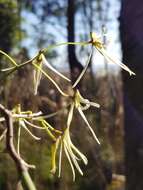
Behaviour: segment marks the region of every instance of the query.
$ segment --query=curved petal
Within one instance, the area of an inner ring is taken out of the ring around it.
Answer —
[[[107,61],[111,62],[110,61],[120,66],[120,67],[128,72],[129,72],[130,75],[137,75],[132,71],[124,64],[118,60],[115,60],[115,58],[113,58],[110,56],[108,54],[103,48],[101,49],[97,47],[96,48],[107,60]]]
[[[77,108],[81,116],[87,125],[92,134],[94,138],[97,142],[99,145],[100,143],[92,128],[91,127],[86,118],[80,107]]]
[[[75,181],[75,171],[70,157],[66,147],[64,143],[64,151],[70,164],[72,170],[73,176],[73,181]]]
[[[44,64],[50,69],[58,75],[64,79],[70,82],[72,81],[65,76],[59,72],[52,66],[50,64],[46,59],[44,55],[42,53],[41,57],[42,55],[43,64]]]
[[[72,88],[75,88],[82,78],[87,70],[92,57],[93,51],[93,46],[91,50],[91,51],[85,66],[84,68],[75,82],[72,86]]]
[[[70,109],[68,115],[67,124],[67,128],[69,128],[73,117],[74,103],[72,103],[70,107]]]

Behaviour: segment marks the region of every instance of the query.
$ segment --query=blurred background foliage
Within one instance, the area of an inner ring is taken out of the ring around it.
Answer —
[[[23,132],[23,136],[21,141],[21,155],[30,163],[35,164],[37,168],[31,174],[38,189],[62,190],[73,189],[78,190],[82,189],[87,190],[102,190],[106,189],[111,190],[123,190],[124,186],[123,143],[123,117],[122,94],[122,84],[121,77],[119,72],[114,73],[109,69],[108,65],[105,61],[103,69],[98,75],[93,69],[93,62],[91,62],[89,69],[80,87],[84,96],[102,105],[100,110],[91,109],[87,111],[88,119],[96,132],[101,142],[101,146],[97,145],[85,129],[84,124],[76,114],[72,124],[73,128],[72,135],[73,140],[87,156],[89,160],[89,164],[84,168],[84,176],[82,177],[77,174],[77,178],[74,184],[66,157],[63,161],[62,172],[62,178],[58,179],[56,175],[50,174],[50,142],[44,134],[36,132],[43,138],[40,142],[34,142],[28,135]],[[104,0],[28,0],[0,0],[0,48],[14,56],[18,63],[25,61],[34,53],[38,50],[49,45],[62,41],[79,41],[89,39],[89,31],[101,31],[103,27],[112,22],[112,16],[108,15],[111,10],[111,6],[110,1]],[[0,100],[7,108],[12,109],[16,105],[20,103],[25,111],[29,109],[33,111],[41,110],[44,113],[51,113],[61,108],[65,100],[61,98],[52,85],[43,78],[40,86],[38,95],[34,96],[32,92],[32,68],[27,66],[2,81],[0,87]],[[48,52],[47,56],[49,61],[56,67],[61,69],[67,75],[71,75],[73,81],[83,67],[81,56],[85,58],[88,54],[89,50],[81,47],[73,47],[68,48],[57,48]],[[10,159],[5,151],[5,142],[0,142],[0,190],[14,190],[17,188],[18,178],[13,161]],[[55,128],[61,128],[64,124],[66,120],[66,115],[60,115],[48,120]],[[68,85],[64,83],[56,76],[54,76],[64,89],[68,89]],[[4,57],[0,56],[1,68],[8,64]],[[0,77],[4,77],[1,72]],[[62,67],[57,66],[60,63]],[[1,125],[1,131],[4,129]],[[33,19],[33,22],[28,22]]]

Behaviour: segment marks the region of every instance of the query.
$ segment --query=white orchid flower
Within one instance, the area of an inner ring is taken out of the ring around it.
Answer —
[[[69,96],[63,92],[55,81],[55,80],[50,77],[48,73],[47,75],[47,72],[44,71],[43,68],[44,65],[52,71],[64,79],[70,82],[70,79],[69,79],[65,76],[56,70],[46,59],[43,53],[40,52],[38,56],[32,61],[32,63],[34,66],[35,67],[34,71],[33,75],[34,73],[34,82],[33,80],[34,86],[34,93],[36,96],[38,88],[38,87],[40,83],[42,75],[42,74],[51,81],[61,94],[65,96]]]
[[[86,63],[84,68],[73,85],[72,88],[75,88],[82,78],[87,70],[93,54],[93,47],[95,47],[98,51],[98,52],[102,54],[107,61],[110,62],[114,63],[120,66],[120,67],[128,72],[129,72],[130,75],[134,75],[136,74],[132,71],[124,64],[120,61],[116,59],[109,55],[105,48],[105,44],[102,42],[101,38],[94,33],[92,31],[91,36],[91,41],[87,42],[90,44],[92,44],[92,48],[89,55]]]
[[[88,128],[92,134],[94,138],[97,142],[99,145],[100,143],[92,128],[89,123],[84,114],[83,110],[86,110],[91,106],[98,108],[101,106],[99,104],[94,102],[90,102],[89,100],[83,98],[80,93],[79,90],[76,90],[75,95],[75,100],[74,98],[75,106],[75,107],[78,111],[82,118],[86,124]]]
[[[61,167],[62,155],[63,149],[68,160],[72,170],[73,176],[73,182],[75,179],[75,168],[76,168],[78,172],[82,175],[83,175],[83,173],[79,165],[79,161],[83,161],[84,164],[87,165],[88,161],[85,155],[78,150],[72,142],[70,136],[70,127],[73,115],[74,108],[74,104],[71,104],[70,110],[68,116],[67,123],[67,127],[64,132],[63,136],[61,136],[60,140],[60,144],[59,161],[59,178],[61,175]]]
[[[118,65],[123,69],[128,72],[129,72],[130,75],[134,75],[136,74],[132,71],[124,64],[120,61],[114,58],[108,54],[104,47],[104,44],[101,40],[96,34],[97,33],[92,32],[91,35],[91,40],[90,42],[92,45],[93,46],[103,55],[108,62],[110,62],[114,63]]]
[[[73,98],[73,102],[71,104],[70,109],[68,115],[67,123],[67,127],[64,132],[60,139],[60,143],[59,162],[59,178],[61,175],[61,167],[62,155],[63,149],[71,167],[73,176],[73,180],[75,180],[75,167],[82,176],[83,174],[83,173],[79,165],[79,161],[81,160],[85,165],[89,162],[88,161],[85,155],[78,150],[72,142],[71,140],[70,133],[70,126],[72,121],[74,109],[77,109],[79,113],[85,122],[87,126],[91,132],[94,138],[97,142],[99,145],[100,143],[93,130],[86,118],[83,112],[83,110],[85,110],[92,106],[99,108],[101,106],[97,103],[91,102],[88,100],[83,98],[80,93],[79,90],[76,90]]]

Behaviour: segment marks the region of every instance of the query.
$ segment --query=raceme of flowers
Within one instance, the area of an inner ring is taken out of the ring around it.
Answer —
[[[116,60],[111,56],[109,55],[104,47],[104,43],[100,39],[95,33],[90,33],[90,40],[86,42],[72,42],[62,43],[51,46],[51,48],[60,46],[61,45],[83,45],[81,46],[91,45],[91,51],[87,60],[85,66],[83,70],[78,77],[74,84],[72,84],[72,95],[64,92],[54,79],[53,79],[45,69],[46,67],[59,76],[63,79],[67,81],[71,84],[71,80],[59,72],[50,64],[46,58],[45,54],[50,48],[46,48],[38,52],[38,54],[33,58],[24,63],[18,64],[16,62],[13,58],[1,50],[0,49],[0,53],[4,55],[9,61],[12,65],[11,67],[5,68],[0,71],[6,73],[6,76],[21,68],[30,63],[33,67],[33,91],[34,95],[37,95],[38,89],[42,76],[46,77],[55,87],[59,92],[59,93],[67,98],[69,102],[68,106],[61,110],[69,109],[67,117],[66,128],[61,130],[58,130],[53,127],[47,122],[47,118],[58,114],[60,112],[58,111],[49,115],[44,115],[40,112],[36,113],[32,113],[31,111],[22,111],[20,105],[16,106],[12,111],[14,126],[18,127],[17,140],[17,152],[20,156],[20,146],[21,130],[26,130],[29,135],[35,140],[41,141],[41,137],[37,137],[32,131],[32,128],[46,132],[47,136],[52,140],[51,151],[51,172],[55,173],[58,165],[58,176],[61,177],[62,163],[62,159],[63,151],[66,156],[72,171],[73,176],[73,180],[75,180],[75,169],[82,175],[84,174],[80,166],[81,160],[85,165],[89,162],[86,157],[73,143],[71,139],[71,125],[75,109],[77,111],[83,120],[86,126],[97,143],[100,144],[100,143],[95,133],[85,115],[84,111],[88,109],[92,106],[98,108],[101,106],[98,103],[92,102],[87,99],[83,98],[77,86],[85,74],[87,70],[93,54],[93,48],[95,47],[99,53],[101,53],[107,61],[112,62],[118,65],[132,76],[136,74],[128,68],[128,67],[118,60]],[[0,140],[5,136],[6,131],[1,135]],[[0,122],[4,122],[4,118],[0,118]],[[56,163],[58,159],[58,164]],[[30,167],[34,167],[33,165]]]

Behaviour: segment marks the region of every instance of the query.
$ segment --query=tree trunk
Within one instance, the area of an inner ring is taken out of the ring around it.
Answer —
[[[133,1],[135,0],[122,0],[121,14],[120,21],[120,30],[121,38],[123,53],[123,59],[124,63],[132,69],[136,73],[136,77],[131,77],[123,71],[124,93],[124,100],[125,122],[125,154],[126,176],[126,182],[127,190],[143,190],[143,85],[142,87],[143,81],[143,1],[141,0]]]
[[[2,50],[8,53],[10,52],[15,42],[15,46],[16,44],[16,40],[15,36],[17,31],[17,4],[15,0],[11,1],[0,1],[0,50]],[[4,101],[5,100],[6,100],[6,90],[4,87],[8,81],[6,79],[2,81],[1,79],[4,78],[4,72],[0,72],[0,99]],[[0,54],[0,69],[8,67],[8,63],[9,63],[7,59],[5,59],[4,55]]]
[[[74,42],[75,40],[75,2],[77,1],[73,0],[68,0],[67,18],[68,25],[67,23],[68,40],[70,42]],[[68,46],[68,57],[69,63],[71,74],[72,81],[74,82],[78,76],[81,71],[82,71],[83,67],[79,61],[77,59],[75,51],[75,46],[70,46],[72,45]]]

